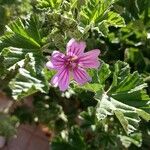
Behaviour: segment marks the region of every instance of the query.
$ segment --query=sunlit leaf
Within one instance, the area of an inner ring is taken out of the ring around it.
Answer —
[[[128,105],[128,101],[136,101],[137,103],[144,100],[149,100],[149,96],[144,92],[143,92],[145,87],[147,86],[139,75],[140,74],[136,73],[130,74],[130,67],[125,63],[118,61],[115,65],[115,69],[113,75],[113,80],[112,84],[110,88],[107,92],[98,91],[96,97],[95,97],[98,101],[97,107],[96,109],[96,113],[98,120],[102,120],[106,118],[108,116],[115,115],[126,132],[126,133],[130,133],[138,129],[139,123],[140,121],[140,117],[148,121],[150,120],[150,114],[147,113],[143,110],[132,106]],[[145,107],[149,107],[149,105],[145,103]]]
[[[40,26],[38,18],[36,16],[32,16],[30,20],[25,20],[25,23],[19,19],[9,25],[8,30],[6,33],[1,39],[0,47],[2,51],[1,55],[3,58],[3,62],[5,69],[6,67],[7,72],[12,70],[16,71],[16,75],[12,80],[10,83],[10,87],[12,90],[12,94],[15,99],[20,99],[24,97],[32,94],[38,91],[44,92],[48,91],[48,84],[47,82],[43,71],[45,60],[42,53],[41,46],[42,42],[42,38],[40,32],[39,33]]]

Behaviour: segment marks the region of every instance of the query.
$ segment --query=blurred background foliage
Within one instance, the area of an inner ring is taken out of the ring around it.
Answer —
[[[7,93],[7,95],[22,102],[24,97],[33,95],[34,110],[24,105],[18,105],[13,111],[9,112],[9,116],[4,117],[0,124],[0,134],[7,137],[15,133],[15,123],[19,120],[20,123],[28,122],[29,123],[46,125],[54,135],[50,143],[52,149],[57,150],[66,149],[71,150],[116,149],[139,149],[146,150],[150,149],[150,114],[150,40],[150,0],[0,0],[0,59],[2,63],[0,65],[0,88]],[[49,86],[48,82],[54,73],[48,70],[44,67],[47,59],[53,50],[58,49],[64,52],[67,41],[72,37],[87,42],[87,50],[98,48],[102,51],[100,58],[102,64],[100,70],[96,71],[88,70],[93,78],[92,83],[80,87],[73,83],[65,93],[61,93],[58,89]]]

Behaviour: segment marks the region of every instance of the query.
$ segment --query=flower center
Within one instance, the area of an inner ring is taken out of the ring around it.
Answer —
[[[78,57],[76,56],[68,56],[65,63],[66,66],[69,67],[70,71],[71,70],[77,67],[78,65]]]

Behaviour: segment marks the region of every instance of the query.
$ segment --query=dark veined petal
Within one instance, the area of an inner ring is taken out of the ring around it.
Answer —
[[[91,78],[86,71],[82,68],[78,67],[79,68],[75,68],[72,72],[73,77],[76,82],[82,85],[83,84],[89,81],[91,81]]]
[[[98,57],[100,53],[100,50],[98,49],[94,49],[96,50],[92,50],[90,51],[85,53],[78,58],[79,62],[79,65],[84,68],[98,68],[100,65],[100,61],[99,63]]]
[[[64,67],[65,63],[64,65],[65,61],[65,55],[64,54],[59,52],[60,51],[54,51],[52,54],[50,61],[47,62],[46,65],[48,69],[54,69],[59,70]]]
[[[57,72],[53,77],[51,81],[52,85],[55,87],[59,86],[60,90],[63,91],[64,91],[68,88],[69,84],[70,76],[69,69],[67,68],[63,68]]]
[[[80,42],[76,41],[75,39],[71,39],[67,44],[67,55],[70,56],[78,56],[82,55],[85,49],[86,45],[86,43],[82,41]]]

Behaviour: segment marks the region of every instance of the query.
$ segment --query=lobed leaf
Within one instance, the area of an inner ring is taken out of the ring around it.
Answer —
[[[35,16],[30,16],[32,17],[28,20],[23,21],[19,19],[9,25],[8,30],[5,35],[1,38],[0,49],[1,49],[1,53],[0,54],[3,59],[4,68],[8,74],[11,71],[15,71],[16,73],[15,77],[10,81],[10,88],[11,88],[14,99],[20,99],[24,97],[32,94],[38,91],[45,92],[49,91],[48,90],[48,84],[44,73],[43,70],[45,62],[45,58],[43,56],[41,48],[42,46],[42,35],[40,32],[40,26],[39,19]]]
[[[138,128],[140,120],[140,117],[149,122],[150,118],[150,114],[149,114],[142,109],[142,107],[149,107],[149,104],[143,103],[142,104],[143,100],[148,102],[148,100],[150,100],[149,96],[146,94],[144,88],[147,86],[137,72],[135,72],[131,74],[130,72],[130,68],[128,64],[120,61],[116,62],[115,67],[113,74],[113,80],[112,84],[107,92],[105,92],[102,90],[95,93],[97,93],[95,97],[98,101],[98,103],[96,109],[96,115],[98,119],[98,120],[102,120],[106,118],[108,116],[115,115],[124,129],[127,134],[128,134],[134,131]],[[133,104],[133,106],[129,105],[131,101],[136,101],[134,102],[139,103],[138,108]]]
[[[125,26],[125,24],[124,19],[117,13],[109,10],[113,7],[113,4],[117,1],[113,0],[107,0],[109,1],[101,0],[103,1],[95,0],[89,0],[87,1],[86,1],[81,10],[79,14],[80,14],[80,19],[81,23],[80,26],[85,27],[90,26],[91,31],[92,30],[96,30],[103,36],[107,36],[108,32],[108,27],[110,26],[121,27]]]

